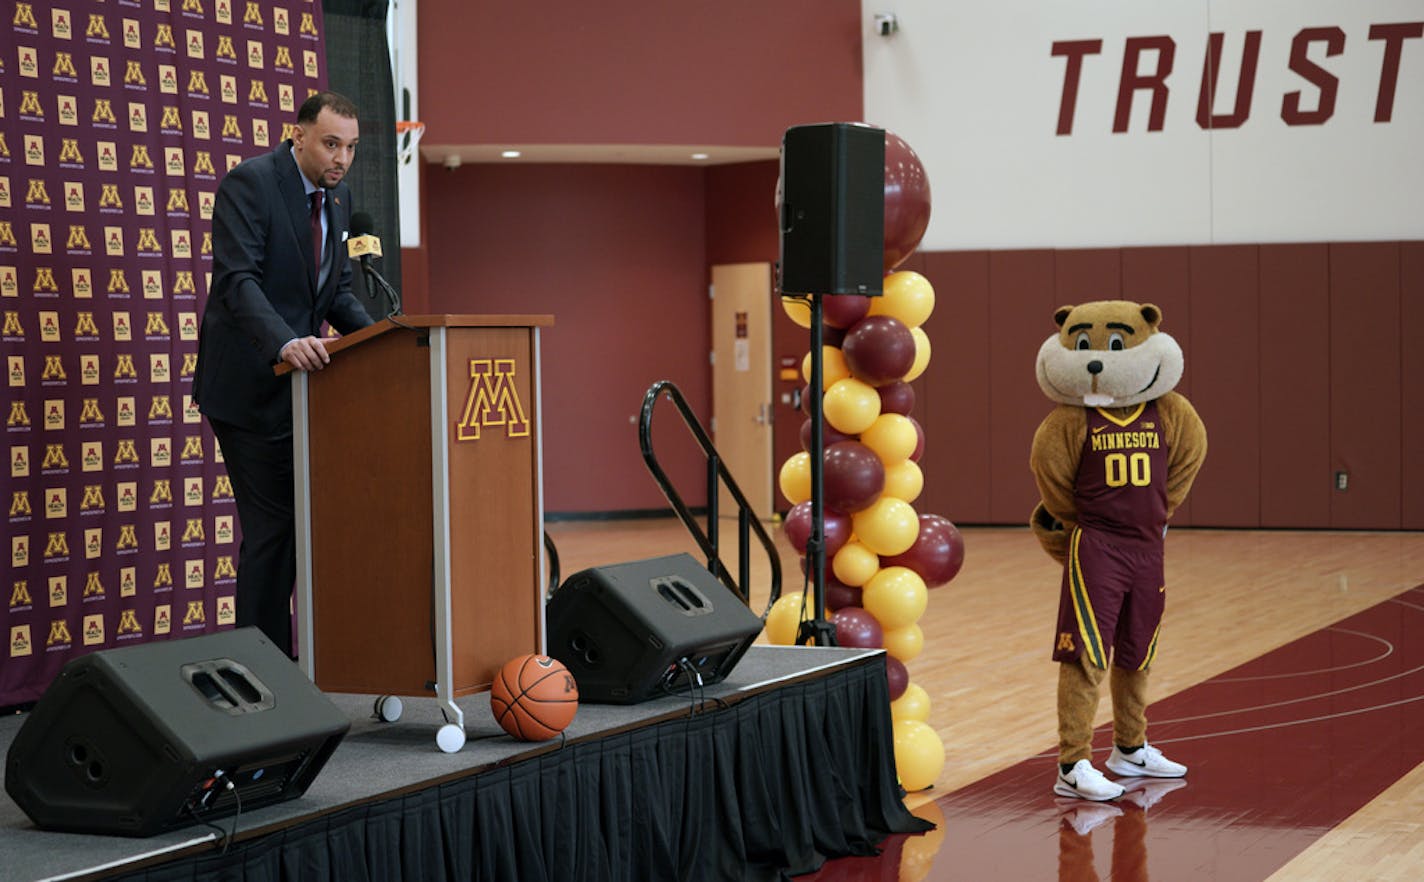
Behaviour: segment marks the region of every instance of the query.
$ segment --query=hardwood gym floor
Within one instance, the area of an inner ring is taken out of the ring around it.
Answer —
[[[1424,533],[1175,529],[1167,536],[1168,604],[1154,676],[1149,738],[1192,769],[1183,787],[1154,783],[1105,808],[1056,798],[1051,792],[1056,672],[1049,657],[1060,572],[1022,528],[963,528],[967,561],[956,580],[932,591],[924,618],[925,650],[908,664],[910,675],[932,698],[930,721],[946,745],[947,764],[933,789],[909,796],[908,805],[941,826],[923,837],[894,837],[880,858],[834,860],[809,879],[1039,879],[1332,879],[1415,880],[1424,869]],[[641,521],[550,523],[565,578],[577,569],[683,551],[699,556],[683,526],[670,518]],[[770,569],[753,549],[753,609],[765,609]],[[800,568],[777,530],[786,593],[800,589]],[[1097,743],[1104,759],[1108,737],[1101,727]],[[1105,696],[1098,722],[1110,720]],[[723,556],[735,568],[735,548]]]

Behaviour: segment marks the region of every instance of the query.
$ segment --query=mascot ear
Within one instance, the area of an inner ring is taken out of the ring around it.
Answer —
[[[1061,328],[1065,320],[1074,308],[1072,304],[1059,307],[1054,314],[1054,322]]]
[[[1162,318],[1161,310],[1153,304],[1142,304],[1141,311],[1141,315],[1150,327],[1156,330]]]

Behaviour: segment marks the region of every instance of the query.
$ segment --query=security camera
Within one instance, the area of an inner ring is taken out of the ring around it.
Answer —
[[[462,165],[462,157],[458,154],[449,154],[444,160],[443,165],[447,171],[453,171]]]
[[[893,36],[898,30],[898,21],[897,16],[893,13],[882,13],[874,15],[874,21],[876,32],[879,36],[886,37]]]

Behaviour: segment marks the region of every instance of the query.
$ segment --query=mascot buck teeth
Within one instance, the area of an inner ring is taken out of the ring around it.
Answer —
[[[1165,599],[1164,544],[1167,520],[1186,497],[1206,454],[1207,440],[1204,425],[1187,398],[1173,391],[1183,374],[1184,357],[1176,341],[1158,329],[1163,314],[1155,305],[1116,300],[1060,307],[1053,316],[1060,330],[1041,345],[1036,366],[1038,385],[1058,406],[1040,423],[1033,440],[1030,463],[1041,498],[1030,519],[1033,532],[1045,550],[1064,567],[1052,658],[1058,662],[1059,768],[1053,790],[1061,796],[1099,801],[1117,799],[1125,790],[1093,767],[1091,740],[1101,683],[1110,666],[1114,745],[1105,765],[1111,773],[1129,777],[1181,778],[1188,768],[1165,757],[1146,740],[1147,680],[1156,651]]]

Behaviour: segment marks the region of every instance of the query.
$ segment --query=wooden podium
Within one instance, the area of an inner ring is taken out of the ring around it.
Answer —
[[[395,696],[435,696],[448,721],[436,737],[441,749],[453,752],[464,744],[463,714],[453,699],[487,689],[503,662],[518,655],[545,651],[539,329],[554,324],[551,316],[432,315],[395,317],[326,343],[332,360],[322,371],[292,373],[297,531],[297,619],[300,665],[322,690]],[[380,713],[390,721],[400,716],[398,699]]]

